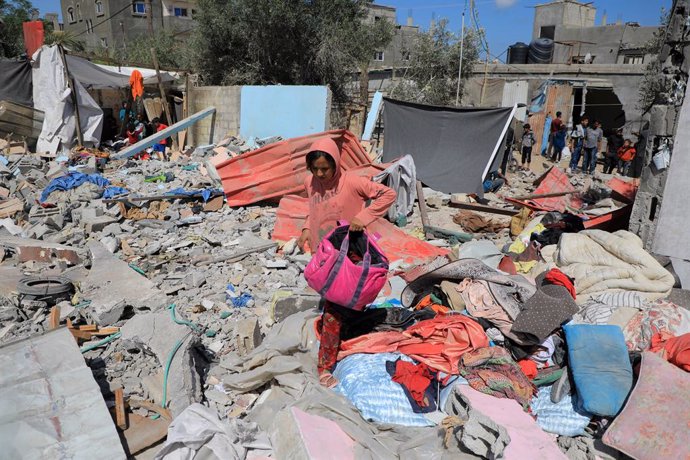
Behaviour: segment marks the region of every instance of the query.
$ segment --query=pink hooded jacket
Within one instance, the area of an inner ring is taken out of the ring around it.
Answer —
[[[334,229],[338,220],[350,221],[357,217],[366,226],[370,224],[376,219],[383,216],[396,198],[395,191],[370,179],[343,172],[340,167],[340,151],[335,142],[330,138],[324,138],[314,142],[309,151],[322,151],[332,156],[336,164],[336,171],[332,179],[328,181],[323,181],[309,174],[305,181],[305,187],[309,201],[309,213],[305,228],[309,228],[311,235],[311,250],[315,252],[321,239]],[[372,200],[370,207],[365,207],[367,200]]]

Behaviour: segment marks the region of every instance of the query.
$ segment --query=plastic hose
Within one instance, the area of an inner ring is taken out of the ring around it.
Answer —
[[[109,343],[117,338],[121,337],[121,332],[117,332],[99,341],[94,344],[84,346],[80,348],[82,354],[92,350]]]
[[[177,351],[178,351],[186,337],[177,341],[170,353],[167,360],[164,371],[163,387],[162,400],[162,407],[166,409],[167,401],[167,384],[170,367],[173,359]]]
[[[176,317],[175,310],[175,304],[171,304],[168,308],[170,311],[172,320],[177,324],[181,325],[185,325],[189,327],[196,332],[202,332],[200,327],[196,324],[192,323],[191,321],[185,320],[181,320]]]

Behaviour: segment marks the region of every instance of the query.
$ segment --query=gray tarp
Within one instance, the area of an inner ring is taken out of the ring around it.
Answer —
[[[31,66],[27,61],[20,61],[0,60],[0,100],[10,101],[19,104],[25,105],[30,107],[33,106]]]
[[[384,98],[384,121],[385,137],[383,161],[390,162],[407,154],[412,155],[417,169],[417,178],[433,189],[447,193],[476,193],[483,196],[482,183],[500,147],[503,137],[517,107],[490,109],[461,109],[432,106],[410,103]]]
[[[86,88],[91,89],[120,88],[129,88],[129,75],[125,75],[115,72],[110,71],[91,62],[83,58],[74,56],[67,55],[66,59],[70,74]],[[174,80],[173,76],[166,72],[161,72],[161,78],[163,82],[169,82]],[[144,78],[144,84],[157,84],[157,77],[152,77]]]
[[[124,459],[125,455],[115,425],[91,370],[87,366],[74,338],[66,327],[54,330],[0,347],[0,444],[2,448],[1,458],[14,459]]]

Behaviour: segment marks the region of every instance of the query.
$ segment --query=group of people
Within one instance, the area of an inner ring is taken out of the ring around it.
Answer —
[[[127,102],[123,102],[122,107],[119,112],[119,118],[122,125],[126,126],[126,133],[128,144],[133,145],[154,133],[169,127],[160,121],[157,117],[153,118],[148,126],[142,113],[135,114]],[[155,154],[160,159],[167,159],[166,154],[167,138],[153,145],[151,153]],[[143,159],[150,156],[147,152],[143,152],[138,155],[138,158]]]
[[[542,155],[554,162],[559,163],[565,153],[571,157],[569,164],[570,172],[574,174],[580,172],[586,174],[593,175],[596,167],[598,155],[602,150],[604,135],[601,124],[598,120],[594,120],[591,126],[589,116],[583,115],[579,122],[568,134],[568,129],[562,118],[562,112],[557,112],[555,117],[551,122],[548,140],[548,147],[544,149]],[[607,138],[607,145],[603,173],[612,174],[615,169],[619,174],[628,175],[633,160],[637,154],[632,140],[623,138],[623,128],[619,128]],[[521,143],[521,167],[524,171],[530,169],[532,151],[536,141],[530,125],[525,123]]]

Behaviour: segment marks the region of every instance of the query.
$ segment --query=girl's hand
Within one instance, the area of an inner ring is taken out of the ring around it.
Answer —
[[[355,218],[350,222],[349,227],[350,231],[354,231],[356,232],[363,231],[365,227],[365,226],[360,219]]]
[[[311,241],[310,230],[308,229],[304,229],[297,243],[298,247],[304,252],[311,249]]]

